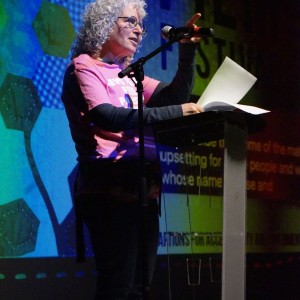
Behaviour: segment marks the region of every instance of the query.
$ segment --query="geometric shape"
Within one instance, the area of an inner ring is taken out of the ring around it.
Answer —
[[[67,273],[65,272],[58,272],[57,274],[56,272],[56,277],[59,278],[66,278],[67,277]]]
[[[21,274],[16,274],[15,277],[16,280],[22,280],[27,279],[27,275],[23,273],[19,273]]]
[[[0,206],[0,256],[20,256],[26,254],[35,250],[37,234],[40,222],[33,212],[29,207],[26,202],[22,199],[17,199],[19,200],[12,201],[4,205]],[[19,279],[23,279],[22,275]]]
[[[45,53],[53,56],[66,57],[70,50],[75,36],[75,32],[69,15],[67,9],[63,7],[49,2],[44,0],[41,5],[40,9],[37,15],[32,24],[42,48]]]
[[[43,279],[47,278],[47,274],[45,273],[38,273],[37,275],[36,273],[36,278],[39,279]]]
[[[6,77],[3,84],[0,89],[0,110],[2,114],[6,127],[12,129],[20,130],[29,133],[32,129],[37,118],[41,110],[42,106],[39,99],[36,88],[31,80],[26,78],[14,75],[9,73]]]

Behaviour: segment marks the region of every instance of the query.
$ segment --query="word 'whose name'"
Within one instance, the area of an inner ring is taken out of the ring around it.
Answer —
[[[186,186],[190,186],[191,187],[196,185],[197,186],[209,187],[222,188],[223,182],[223,178],[221,177],[207,176],[198,176],[179,174],[175,174],[171,171],[168,172],[163,175],[163,184],[170,185]]]

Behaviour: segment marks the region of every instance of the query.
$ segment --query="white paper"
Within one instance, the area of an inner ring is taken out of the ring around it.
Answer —
[[[227,56],[215,74],[200,98],[197,103],[203,107],[204,111],[215,110],[232,110],[237,108],[253,114],[259,114],[269,112],[269,111],[252,106],[237,104],[246,94],[258,79]]]
[[[235,107],[246,112],[257,115],[260,114],[267,113],[271,111],[267,110],[254,106],[239,104],[234,104]]]
[[[235,109],[239,109],[244,111],[255,115],[259,114],[268,113],[269,111],[264,109],[253,106],[240,104],[236,104],[223,101],[215,101],[213,102],[207,103],[204,108],[204,111],[231,111]]]

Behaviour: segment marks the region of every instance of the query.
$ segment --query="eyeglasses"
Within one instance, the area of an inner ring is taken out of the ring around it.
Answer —
[[[143,36],[146,32],[146,29],[143,23],[142,22],[138,22],[137,18],[134,16],[129,17],[121,16],[123,17],[118,17],[118,19],[121,18],[121,19],[125,19],[125,22],[128,22],[128,24],[130,28],[135,28],[138,24],[142,30],[142,32]]]

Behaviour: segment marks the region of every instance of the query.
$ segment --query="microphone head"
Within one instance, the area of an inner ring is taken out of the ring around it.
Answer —
[[[164,39],[168,40],[166,39],[169,39],[169,31],[173,28],[170,26],[164,26],[161,30],[161,35]]]
[[[170,26],[166,25],[168,26],[164,26],[161,30],[161,35],[165,40],[174,39],[179,40],[184,38],[199,37],[205,38],[206,37],[210,37],[214,36],[214,29],[210,28],[202,27],[193,26],[195,27],[182,27],[174,28]]]
[[[215,32],[213,28],[209,28],[201,27],[197,29],[197,35],[203,38],[207,37],[211,37],[214,36]]]

